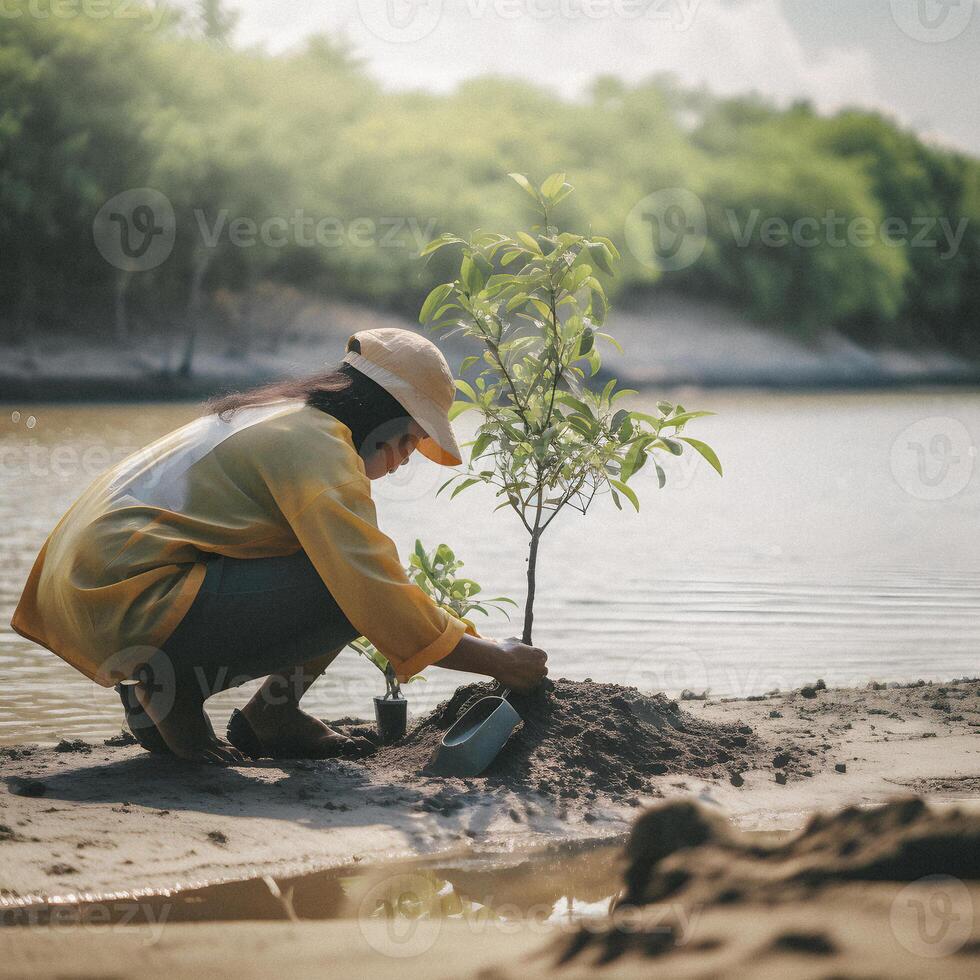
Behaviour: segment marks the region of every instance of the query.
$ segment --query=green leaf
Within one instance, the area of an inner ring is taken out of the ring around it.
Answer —
[[[596,332],[598,337],[612,344],[616,348],[619,353],[623,353],[623,348],[613,336],[607,333],[601,332]]]
[[[638,391],[634,389],[623,388],[615,392],[610,399],[610,404],[612,404],[621,397],[638,394]]]
[[[577,357],[583,357],[594,348],[594,342],[595,334],[591,327],[586,327],[581,334]]]
[[[465,372],[470,367],[481,359],[481,355],[472,355],[464,358],[460,366],[460,373]]]
[[[663,489],[666,483],[666,474],[659,462],[655,462],[656,471],[658,479],[659,488]]]
[[[522,291],[515,294],[508,302],[505,308],[507,312],[511,312],[516,308],[524,304],[528,301],[529,297],[527,293]]]
[[[491,431],[485,431],[476,439],[471,449],[471,460],[477,460],[482,454],[495,439],[495,434]]]
[[[460,272],[463,283],[467,290],[468,294],[472,296],[478,293],[483,289],[485,281],[483,275],[474,259],[469,255],[465,255],[462,261]]]
[[[597,242],[591,242],[586,245],[588,250],[590,257],[601,270],[609,275],[613,275],[614,271],[611,260],[611,254],[604,244]]]
[[[473,388],[469,383],[462,379],[455,379],[454,383],[456,388],[461,391],[466,395],[474,402],[478,402],[479,400]]]
[[[566,182],[561,189],[552,196],[551,201],[552,205],[556,206],[564,200],[567,196],[573,192],[574,188],[572,185]]]
[[[711,416],[716,413],[705,411],[696,411],[694,412],[685,412],[666,419],[663,424],[663,428],[681,426],[693,419]]]
[[[639,511],[639,501],[634,491],[621,481],[608,476],[609,483],[630,500],[636,511]]]
[[[567,392],[560,391],[556,393],[556,400],[573,408],[588,419],[594,419],[595,417],[590,407],[584,402],[576,398]]]
[[[540,257],[543,253],[539,245],[535,239],[530,235],[524,232],[518,232],[515,237],[531,251]]]
[[[461,244],[465,244],[464,240],[450,233],[446,233],[429,242],[420,252],[420,257],[425,257],[433,253],[439,249],[447,245],[456,243]]]
[[[565,173],[552,173],[542,184],[540,190],[541,194],[546,198],[553,198],[564,186],[566,181],[566,177]]]
[[[448,414],[448,419],[453,420],[466,411],[478,408],[479,406],[472,402],[455,401],[450,407]]]
[[[546,323],[551,323],[551,308],[541,300],[537,298],[531,298],[530,303],[544,319]]]
[[[455,496],[474,484],[484,482],[478,478],[468,478],[456,486],[451,494],[450,499],[453,499]]]
[[[517,173],[509,173],[508,176],[513,180],[533,198],[536,202],[540,201],[538,193],[525,175]]]
[[[596,236],[595,241],[597,241],[604,245],[609,251],[614,261],[621,261],[621,256],[618,250],[612,241],[606,237]]]
[[[447,283],[436,286],[432,289],[426,298],[419,314],[419,322],[424,325],[431,317],[434,311],[441,306],[452,292],[454,287],[452,283]]]
[[[607,311],[607,303],[605,295],[601,290],[593,289],[591,293],[591,308],[594,318],[601,323],[605,318]]]
[[[715,452],[706,444],[698,440],[686,437],[680,437],[682,441],[686,442],[699,452],[716,471],[720,476],[723,475],[722,466]]]

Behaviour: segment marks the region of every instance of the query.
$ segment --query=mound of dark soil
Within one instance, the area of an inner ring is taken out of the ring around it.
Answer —
[[[720,725],[696,719],[662,694],[644,694],[634,688],[610,684],[563,680],[547,681],[529,695],[512,694],[509,699],[524,721],[482,778],[488,783],[570,799],[604,794],[619,799],[650,791],[650,777],[672,774],[721,778],[757,762],[762,748],[747,725]],[[400,743],[383,748],[365,761],[368,766],[397,778],[413,774],[424,774],[445,731],[455,722],[469,704],[494,690],[493,684],[474,684],[459,688],[451,698],[420,719]]]

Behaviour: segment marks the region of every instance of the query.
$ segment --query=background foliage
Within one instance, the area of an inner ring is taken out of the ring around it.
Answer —
[[[342,42],[316,37],[301,51],[276,56],[228,47],[219,9],[201,23],[172,16],[150,29],[148,19],[2,17],[0,28],[0,335],[22,338],[38,331],[85,333],[124,340],[136,321],[148,331],[184,331],[203,293],[240,293],[267,281],[414,313],[433,285],[446,279],[449,267],[416,261],[418,238],[404,226],[387,247],[290,245],[202,248],[199,223],[245,216],[256,222],[301,211],[313,219],[413,219],[427,240],[443,231],[521,227],[520,203],[501,188],[507,172],[568,172],[577,189],[564,218],[572,226],[620,241],[625,217],[640,198],[661,187],[687,187],[703,198],[708,218],[708,246],[694,266],[659,277],[626,252],[613,292],[660,286],[718,298],[799,333],[834,324],[861,340],[936,343],[973,354],[980,345],[980,163],[926,144],[877,115],[856,110],[821,118],[804,103],[782,111],[756,98],[720,99],[678,88],[665,78],[628,88],[612,78],[598,79],[588,100],[573,104],[525,83],[490,76],[466,83],[449,95],[384,92]],[[738,247],[730,216],[745,226],[753,209],[788,220],[833,212],[844,217],[946,218],[952,227],[967,218],[967,231],[956,255],[942,258],[942,249],[888,246],[793,248]],[[162,191],[174,204],[179,236],[172,256],[154,271],[131,276],[109,267],[92,244],[92,218],[115,193],[145,185]]]

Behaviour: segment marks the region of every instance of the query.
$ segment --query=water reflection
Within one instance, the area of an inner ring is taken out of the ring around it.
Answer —
[[[409,924],[450,919],[462,920],[479,929],[507,923],[560,924],[604,917],[620,884],[620,849],[618,845],[582,843],[556,846],[540,853],[523,856],[494,854],[405,861],[365,868],[350,866],[297,877],[260,877],[159,894],[114,895],[109,899],[85,898],[81,901],[0,904],[0,925],[148,923],[260,920],[313,920],[356,919],[366,924],[387,923],[395,930]]]

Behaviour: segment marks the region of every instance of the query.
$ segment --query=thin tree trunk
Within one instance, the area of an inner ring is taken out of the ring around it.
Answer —
[[[201,310],[201,289],[205,275],[211,260],[210,250],[203,250],[197,252],[194,258],[194,265],[187,306],[187,331],[183,356],[178,372],[181,377],[189,378],[192,374],[193,362],[200,324]]]
[[[125,271],[119,271],[116,277],[114,294],[115,302],[114,306],[115,318],[115,333],[116,341],[122,345],[128,345],[131,339],[128,319],[127,302],[127,293],[131,275]]]
[[[528,588],[525,609],[522,642],[530,645],[532,641],[533,605],[535,595],[537,554],[540,537],[539,533],[533,533],[531,539],[529,549],[527,575]]]
[[[37,337],[35,277],[35,268],[26,249],[21,258],[20,292],[17,316],[17,334],[23,346],[25,368],[31,372],[37,368]]]

